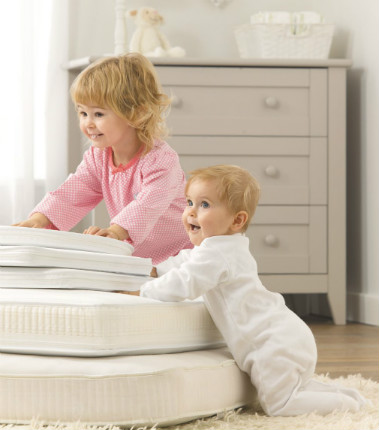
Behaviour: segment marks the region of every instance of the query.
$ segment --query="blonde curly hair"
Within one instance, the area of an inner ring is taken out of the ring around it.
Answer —
[[[222,202],[226,204],[231,213],[235,214],[241,211],[247,212],[248,216],[246,222],[241,231],[246,231],[257,207],[260,195],[260,186],[257,180],[246,170],[238,166],[232,165],[217,165],[209,167],[200,168],[190,172],[188,180],[185,189],[186,193],[191,183],[197,180],[204,181],[216,181],[218,196]]]
[[[145,146],[144,155],[153,148],[154,139],[161,139],[167,136],[166,113],[170,104],[170,98],[162,92],[153,64],[145,57],[138,53],[129,53],[124,55],[103,58],[93,63],[80,73],[74,81],[70,91],[72,100],[76,104],[94,105],[103,108],[107,108],[128,121],[130,125],[136,129],[137,136]]]

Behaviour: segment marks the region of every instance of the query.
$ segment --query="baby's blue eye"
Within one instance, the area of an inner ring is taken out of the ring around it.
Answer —
[[[201,203],[201,207],[205,208],[209,208],[209,203],[205,201],[202,201]]]
[[[189,206],[193,206],[193,202],[191,200],[187,200],[188,207]]]

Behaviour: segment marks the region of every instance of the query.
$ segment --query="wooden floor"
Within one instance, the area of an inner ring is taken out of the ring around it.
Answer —
[[[349,374],[355,374],[360,373],[363,377],[368,378],[379,382],[379,327],[352,323],[343,326],[339,325],[334,325],[330,320],[316,319],[306,319],[307,324],[309,325],[316,339],[318,350],[318,363],[316,369],[316,373],[321,374],[329,373],[331,377],[345,376]]]

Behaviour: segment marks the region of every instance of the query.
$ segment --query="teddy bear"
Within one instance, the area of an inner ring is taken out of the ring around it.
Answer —
[[[159,27],[163,22],[163,17],[154,8],[148,7],[140,7],[142,8],[127,11],[126,16],[134,18],[136,25],[136,29],[132,36],[129,48],[131,52],[139,52],[146,56],[153,57],[184,57],[186,54],[185,50],[179,46],[171,47],[169,42],[159,29]]]

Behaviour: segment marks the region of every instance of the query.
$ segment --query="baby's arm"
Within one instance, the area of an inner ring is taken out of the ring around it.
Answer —
[[[36,212],[38,213],[35,213],[26,220],[20,222],[15,224],[12,225],[14,226],[24,227],[35,228],[46,228],[52,225],[51,221],[44,215],[41,213]]]
[[[139,295],[163,301],[181,301],[187,298],[195,298],[206,292],[207,286],[212,289],[219,277],[217,274],[218,269],[210,264],[209,259],[200,257],[201,264],[198,264],[198,258],[191,258],[192,250],[185,250],[181,251],[178,255],[172,257],[152,268],[150,276],[158,279],[149,281],[143,284],[139,292]],[[116,291],[126,294],[134,293],[129,291]],[[209,275],[210,279],[204,279]],[[198,289],[194,284],[198,284]]]
[[[191,259],[191,255],[192,249],[185,249],[180,251],[177,255],[173,256],[170,257],[156,266],[156,276],[154,277],[162,276],[172,269],[177,268],[178,268],[184,263],[190,260]]]
[[[192,250],[191,258],[180,265],[180,267],[173,268],[163,275],[142,285],[140,292],[141,296],[163,301],[181,301],[187,299],[194,299],[204,294],[228,278],[229,274],[228,268],[224,261],[212,252],[212,250],[202,249]],[[158,275],[159,273],[159,265],[158,267]]]

